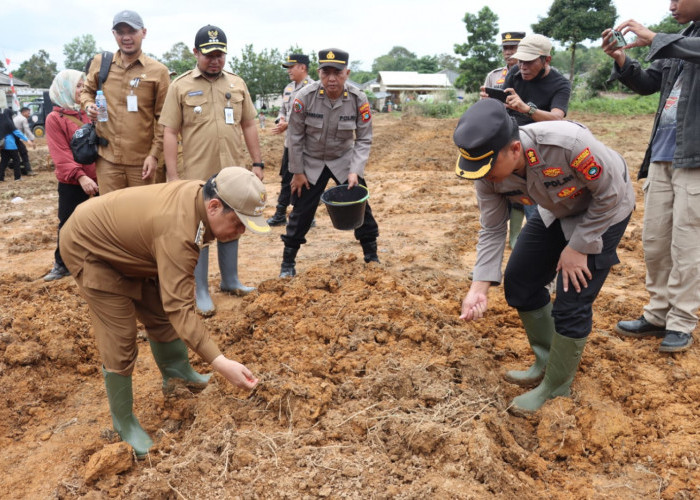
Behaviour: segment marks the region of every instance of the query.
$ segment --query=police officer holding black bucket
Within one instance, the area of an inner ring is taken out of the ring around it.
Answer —
[[[306,242],[305,236],[311,226],[320,199],[331,177],[338,184],[347,184],[348,190],[360,185],[367,187],[363,175],[369,155],[372,138],[372,119],[369,104],[364,92],[346,83],[350,73],[347,52],[334,48],[320,51],[318,55],[320,80],[304,87],[294,98],[287,131],[289,142],[289,170],[293,175],[291,185],[293,210],[290,215],[285,234],[281,236],[284,246],[280,277],[292,277],[296,275],[295,260],[300,246]],[[365,262],[378,262],[377,249],[378,226],[373,216],[370,206],[366,203],[363,224],[354,230],[355,238],[361,243]]]

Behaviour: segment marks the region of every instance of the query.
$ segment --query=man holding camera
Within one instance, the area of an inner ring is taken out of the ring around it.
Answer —
[[[633,33],[637,40],[628,44],[620,43],[611,29],[603,32],[603,50],[615,61],[611,79],[617,79],[633,91],[646,96],[660,91],[660,98],[650,141],[637,178],[648,178],[644,187],[645,205],[642,237],[647,271],[646,288],[651,298],[638,319],[618,322],[616,329],[617,334],[630,337],[664,337],[658,350],[662,352],[680,352],[689,349],[693,342],[692,332],[697,325],[697,311],[700,306],[700,247],[697,236],[700,225],[700,199],[700,143],[697,139],[700,128],[700,43],[698,24],[700,17],[700,0],[670,2],[671,15],[681,24],[694,22],[679,34],[655,33],[634,20],[625,21],[616,28],[623,36]],[[653,63],[646,69],[625,55],[625,48],[650,46],[648,58]]]
[[[514,117],[520,126],[535,122],[551,120],[562,120],[566,115],[571,92],[570,82],[560,73],[550,66],[552,45],[547,37],[537,34],[533,34],[523,37],[517,51],[512,57],[519,62],[508,72],[503,87],[508,94],[505,101],[509,114]]]

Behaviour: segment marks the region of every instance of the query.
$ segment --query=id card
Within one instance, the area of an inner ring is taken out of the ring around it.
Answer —
[[[128,95],[127,98],[127,111],[132,112],[138,112],[138,107],[137,96],[135,95]]]
[[[224,108],[225,114],[225,123],[228,124],[234,124],[234,112],[232,107],[226,107]]]

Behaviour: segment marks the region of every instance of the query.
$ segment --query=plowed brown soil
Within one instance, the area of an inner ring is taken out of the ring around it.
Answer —
[[[637,184],[638,206],[619,250],[622,263],[614,268],[595,306],[594,328],[573,387],[573,397],[552,399],[537,415],[524,420],[506,412],[509,401],[523,390],[502,380],[502,371],[529,364],[532,357],[516,313],[504,303],[502,288],[492,288],[487,319],[466,324],[457,319],[477,241],[478,212],[472,184],[453,175],[456,153],[451,138],[456,121],[380,115],[375,118],[375,140],[366,174],[373,208],[380,225],[380,265],[365,265],[351,232],[335,231],[323,207],[297,260],[297,278],[278,280],[282,249],[278,227],[271,238],[245,234],[240,247],[241,279],[259,289],[244,299],[218,293],[218,268],[210,268],[212,293],[219,312],[205,322],[226,354],[245,363],[262,379],[251,395],[234,389],[218,376],[198,395],[183,389],[166,399],[160,391],[160,377],[144,337],[134,376],[135,412],[156,442],[147,459],[137,461],[113,432],[87,309],[70,278],[47,284],[41,278],[50,267],[55,243],[57,187],[42,144],[32,154],[39,176],[0,184],[0,301],[0,498],[174,498],[490,498],[681,499],[700,498],[700,347],[672,356],[657,353],[658,339],[628,340],[613,334],[614,322],[639,316],[646,299],[641,238],[642,203],[641,184]],[[652,118],[571,114],[625,156],[635,177],[648,137]],[[279,164],[282,138],[262,132],[261,140],[267,165]],[[275,166],[266,171],[272,213],[279,182]],[[193,365],[203,373],[208,367],[192,355]]]

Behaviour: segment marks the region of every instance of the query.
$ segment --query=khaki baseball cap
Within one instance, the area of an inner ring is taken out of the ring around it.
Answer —
[[[539,34],[533,34],[523,37],[518,46],[517,52],[511,56],[514,59],[524,61],[532,61],[541,56],[550,56],[552,45],[548,38]]]
[[[254,233],[264,234],[269,232],[270,228],[263,215],[263,211],[266,205],[266,190],[264,185],[257,176],[250,171],[242,167],[233,166],[224,168],[218,173],[213,182],[213,187],[217,194],[227,205],[233,209],[243,224]]]

